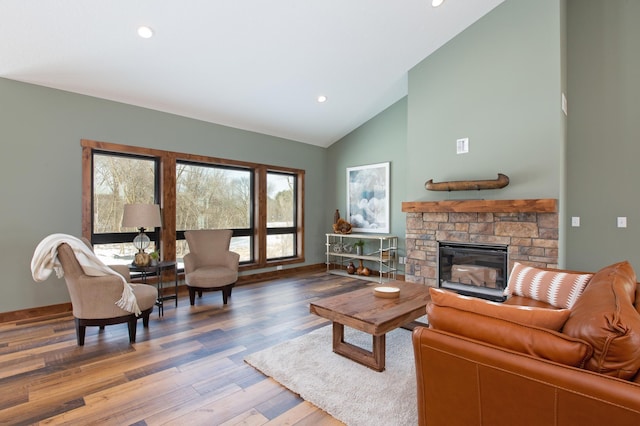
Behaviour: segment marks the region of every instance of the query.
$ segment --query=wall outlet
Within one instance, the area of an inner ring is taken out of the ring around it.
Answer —
[[[617,227],[620,228],[626,228],[627,226],[627,217],[617,217]]]
[[[402,256],[399,256],[399,264],[406,264],[406,257]]]
[[[461,154],[468,153],[469,151],[469,138],[461,138],[456,141],[456,150],[457,154]]]
[[[571,220],[571,226],[574,227],[580,227],[580,217],[572,217]]]

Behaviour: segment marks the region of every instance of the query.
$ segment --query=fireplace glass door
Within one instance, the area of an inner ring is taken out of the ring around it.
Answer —
[[[476,244],[445,242],[438,242],[438,283],[441,288],[449,289],[461,294],[497,301],[505,301],[504,291],[507,281],[508,250],[506,245]]]

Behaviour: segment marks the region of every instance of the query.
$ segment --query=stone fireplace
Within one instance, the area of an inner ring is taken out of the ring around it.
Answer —
[[[538,267],[556,268],[558,263],[558,224],[557,199],[525,199],[523,200],[458,200],[411,202],[402,202],[402,211],[406,213],[406,251],[405,280],[438,287],[438,242],[444,241],[461,243],[503,245],[508,247],[509,272],[516,261]]]

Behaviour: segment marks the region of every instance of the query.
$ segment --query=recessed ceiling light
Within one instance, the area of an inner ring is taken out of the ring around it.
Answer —
[[[317,102],[322,103],[326,102],[327,101],[327,97],[323,95],[320,95],[319,97],[318,95]]]
[[[434,7],[438,7],[444,3],[444,0],[432,0],[432,6]]]
[[[152,37],[153,35],[153,31],[150,27],[146,26],[140,26],[137,31],[139,36],[147,39]]]

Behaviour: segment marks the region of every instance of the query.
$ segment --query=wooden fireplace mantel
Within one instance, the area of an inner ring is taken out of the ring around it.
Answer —
[[[526,212],[545,213],[557,213],[557,199],[530,199],[508,200],[490,200],[476,199],[474,200],[455,200],[433,201],[402,202],[402,211],[406,213],[447,212],[474,213],[479,212],[486,213],[490,212],[505,213],[522,213]]]

